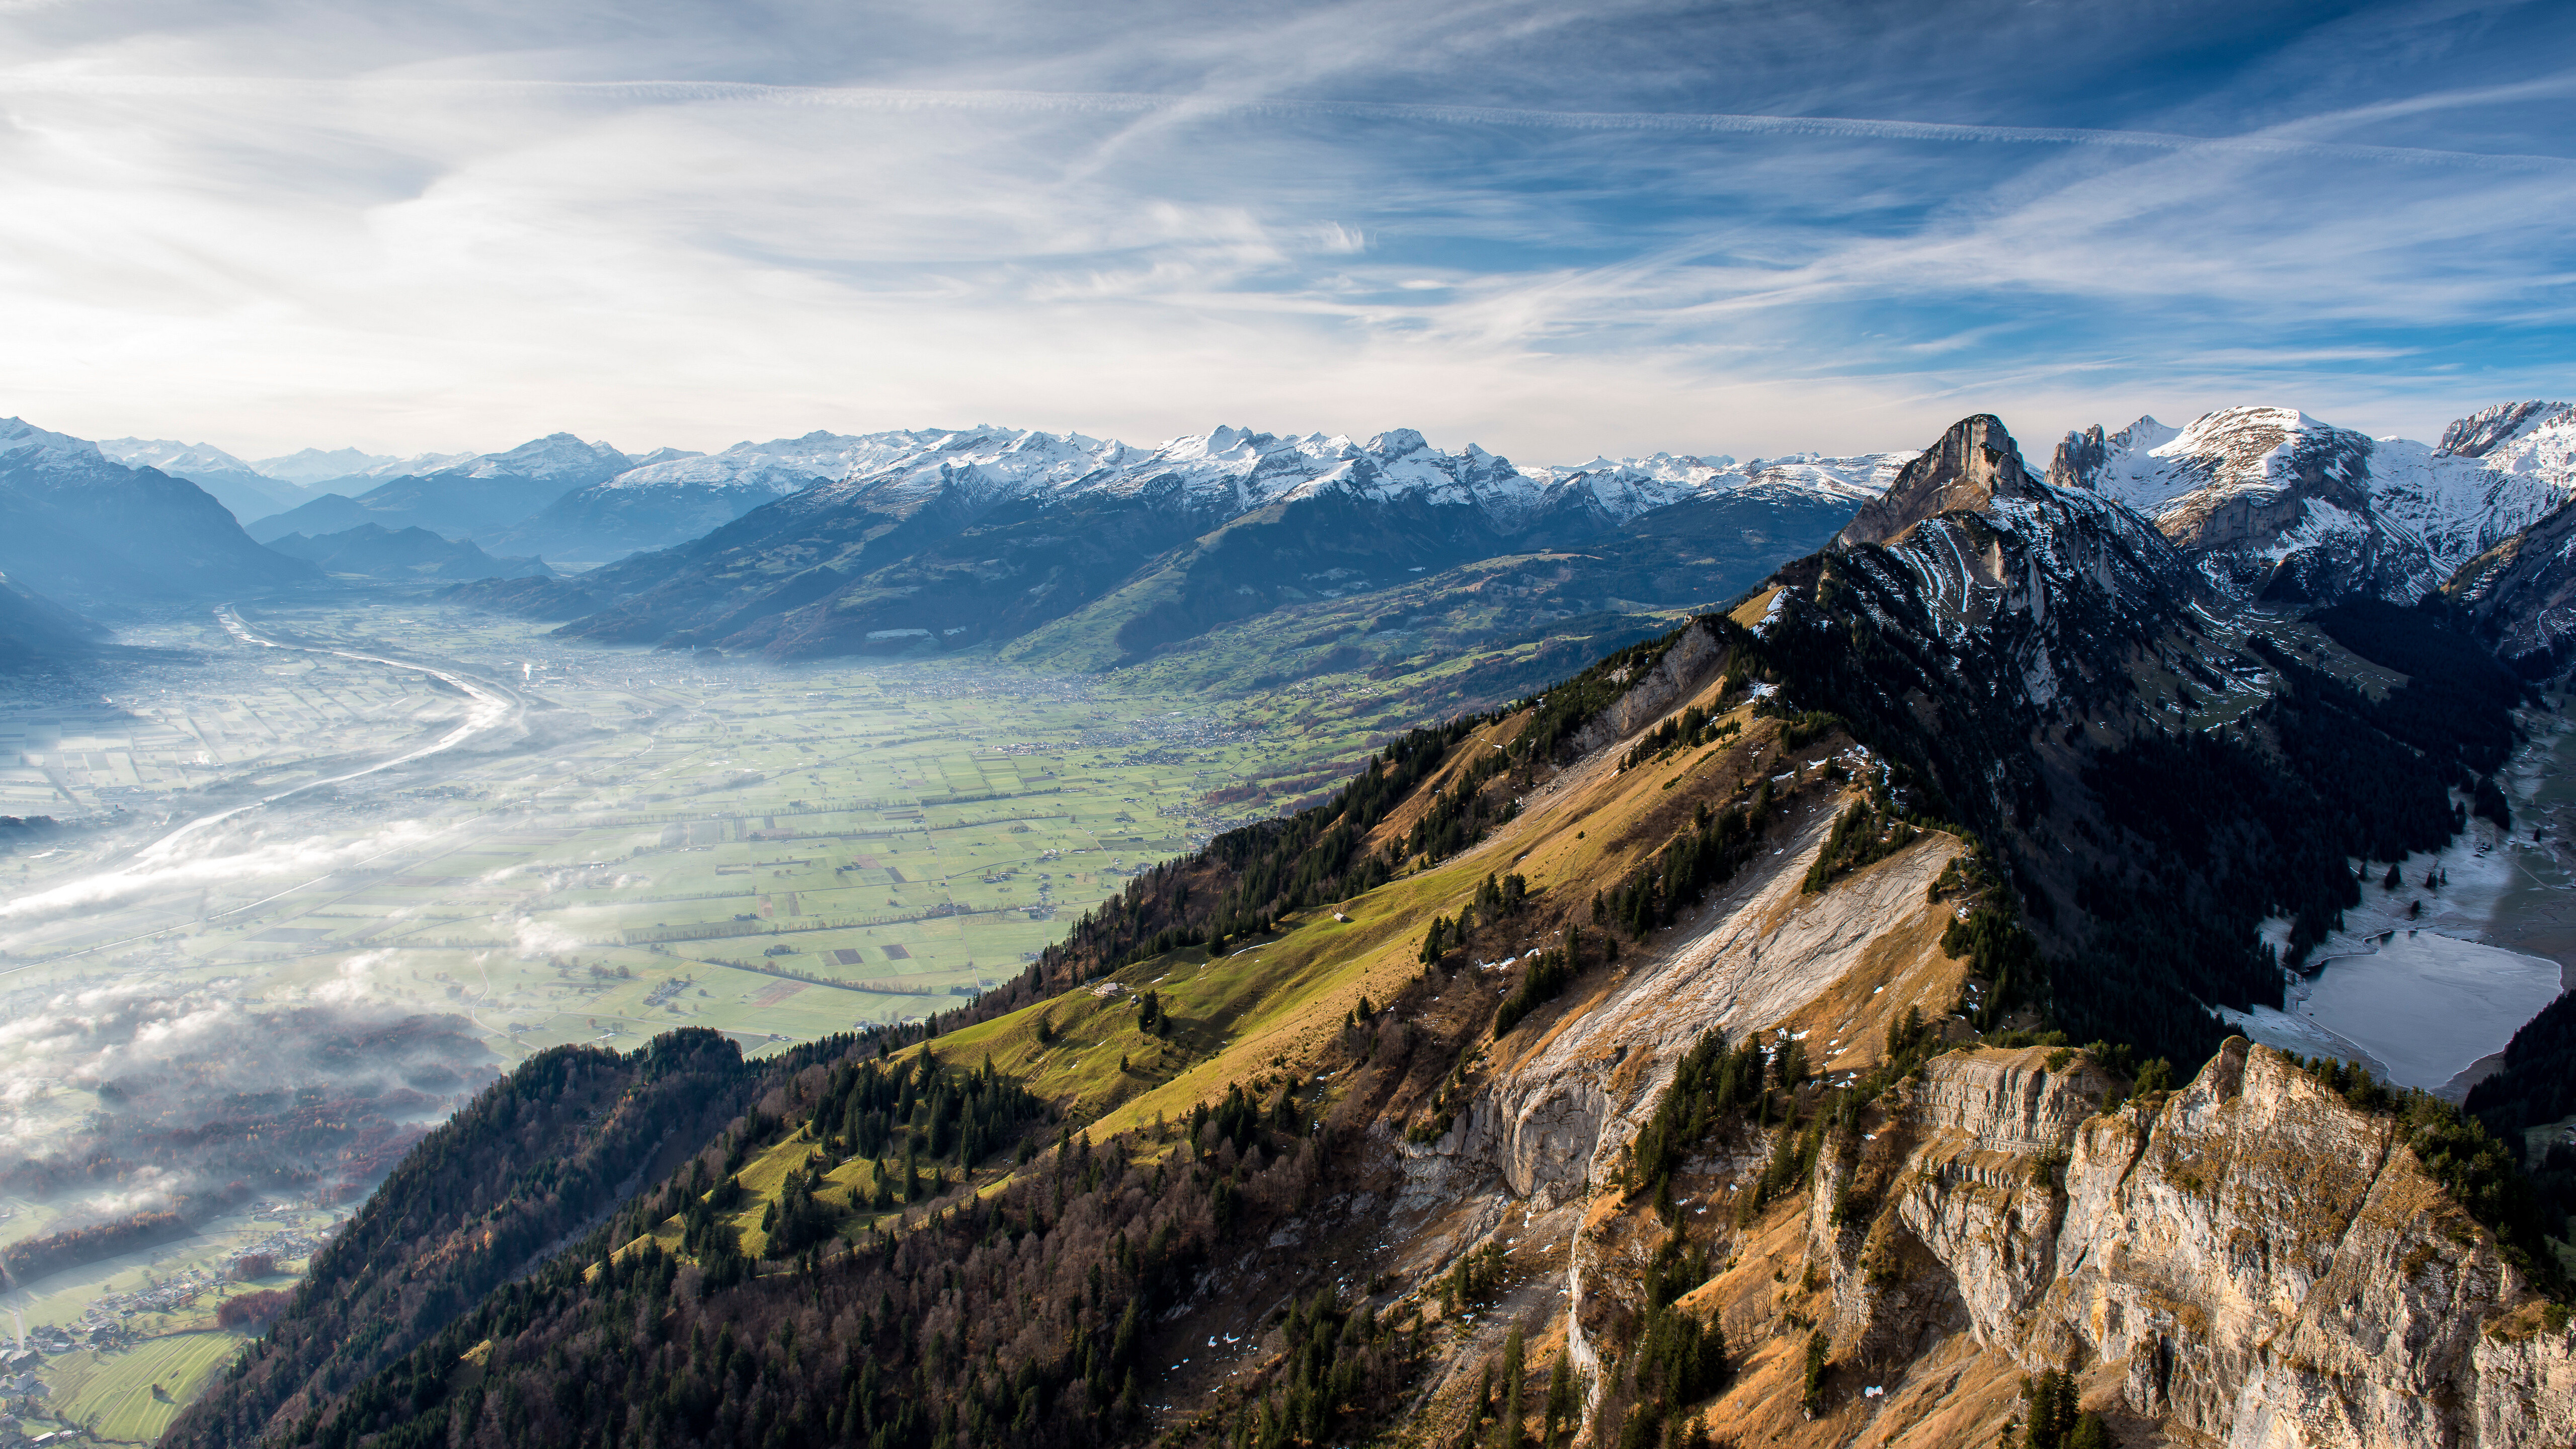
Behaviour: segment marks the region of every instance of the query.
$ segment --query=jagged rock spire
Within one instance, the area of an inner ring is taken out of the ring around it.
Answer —
[[[1950,511],[1984,509],[1994,498],[2024,496],[2040,486],[2023,463],[2017,445],[1997,417],[1980,413],[1955,423],[1934,446],[1906,466],[1885,494],[1864,506],[1836,537],[1835,547],[1885,542],[1920,520]]]
[[[2091,487],[2091,478],[2104,467],[2110,456],[2110,440],[2101,424],[2097,423],[2080,432],[2070,431],[2057,447],[2048,471],[2047,482],[2056,487]]]

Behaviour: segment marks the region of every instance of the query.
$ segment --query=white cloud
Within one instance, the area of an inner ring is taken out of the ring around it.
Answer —
[[[102,1081],[195,1048],[247,1025],[242,1010],[210,988],[117,983],[58,994],[28,1013],[0,1025],[0,1154],[25,1150],[56,1135],[60,1122],[57,1089],[93,1089]]]
[[[334,1006],[352,1006],[371,1003],[410,1004],[410,994],[397,988],[386,988],[377,982],[378,973],[396,964],[395,952],[378,950],[357,953],[340,962],[329,979],[311,989],[310,996],[315,1003]]]

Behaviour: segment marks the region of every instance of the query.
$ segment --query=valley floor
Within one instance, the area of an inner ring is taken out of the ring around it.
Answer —
[[[0,1014],[15,1042],[0,1067],[0,1138],[15,1162],[71,1144],[98,1109],[101,1064],[131,1070],[206,1046],[205,1029],[265,1036],[261,1060],[209,1078],[208,1093],[314,1080],[320,1047],[271,1022],[278,1011],[320,1009],[360,1023],[444,1014],[481,1045],[396,1117],[416,1134],[518,1059],[565,1042],[631,1048],[676,1025],[714,1027],[756,1054],[871,1023],[920,1018],[1015,977],[1080,914],[1140,871],[1258,810],[1230,794],[1252,776],[1341,751],[1376,722],[1365,710],[1319,730],[1285,723],[1300,698],[1224,706],[994,668],[717,663],[637,651],[562,647],[536,627],[383,593],[169,619],[121,641],[148,650],[87,689],[0,697],[0,814],[70,822],[0,855]],[[241,1337],[213,1329],[214,1289],[177,1317],[130,1319],[113,1300],[143,1281],[220,1271],[251,1223],[245,1204],[177,1243],[20,1284],[2,1300],[37,1335],[106,1317],[173,1348]],[[166,1400],[126,1392],[164,1349],[118,1348],[93,1361],[56,1356],[37,1369],[55,1408],[143,1438],[194,1390],[195,1370],[152,1370]],[[194,1187],[185,1175],[112,1209],[82,1195],[0,1197],[0,1248],[105,1213],[164,1204]],[[347,1212],[335,1197],[301,1201],[317,1223]]]

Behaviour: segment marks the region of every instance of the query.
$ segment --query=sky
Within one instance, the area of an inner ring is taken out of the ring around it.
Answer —
[[[1367,436],[1398,425],[1538,464],[1663,451],[1761,456],[1922,446],[1958,416],[1994,411],[2039,455],[2063,429],[2263,401],[2379,434],[2432,438],[2450,418],[2506,398],[2576,396],[2576,5],[1724,0],[1009,3],[737,0],[0,0],[0,411],[72,434],[204,440],[246,457],[351,444],[386,453],[496,449],[562,429],[637,452],[797,434],[998,423],[1152,442],[1222,424]]]

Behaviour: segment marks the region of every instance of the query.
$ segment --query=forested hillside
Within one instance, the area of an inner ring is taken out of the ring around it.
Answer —
[[[236,1364],[224,1385],[190,1408],[169,1431],[172,1444],[251,1444],[278,1422],[294,1422],[330,1396],[396,1362],[499,1286],[535,1267],[650,1181],[666,1153],[685,1153],[734,1114],[757,1082],[793,1066],[787,1059],[747,1069],[732,1041],[712,1032],[682,1028],[629,1056],[587,1048],[560,1048],[532,1057],[419,1143],[316,1260],[278,1325]]]

